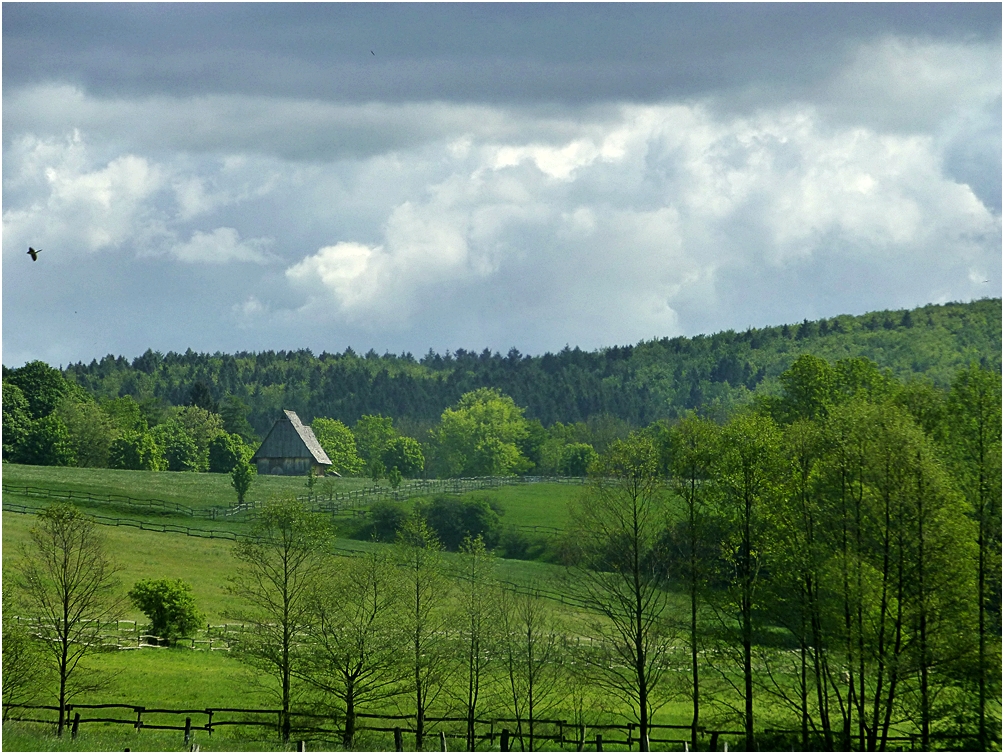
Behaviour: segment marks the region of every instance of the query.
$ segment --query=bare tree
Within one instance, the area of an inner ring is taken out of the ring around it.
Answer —
[[[81,674],[81,660],[100,645],[100,622],[114,617],[123,601],[115,596],[117,568],[106,554],[104,540],[93,521],[72,505],[61,503],[43,509],[29,533],[29,541],[21,546],[17,585],[24,596],[27,608],[39,619],[35,629],[59,681],[58,703],[60,714],[56,735],[62,736],[67,702],[73,695],[95,687],[87,674]]]
[[[361,706],[385,700],[399,693],[401,676],[398,654],[401,633],[394,607],[400,596],[400,583],[392,562],[378,554],[367,554],[360,557],[346,558],[335,564],[324,584],[319,586],[314,597],[315,622],[309,631],[311,658],[306,676],[313,685],[337,699],[344,714],[343,746],[353,746],[358,712]]]
[[[658,452],[650,438],[635,435],[624,441],[615,441],[601,460],[597,478],[574,512],[575,535],[579,548],[579,563],[568,585],[597,617],[592,623],[592,630],[600,639],[599,650],[582,652],[582,660],[589,665],[593,682],[630,705],[639,724],[639,746],[647,752],[649,727],[653,713],[663,702],[658,701],[661,686],[669,670],[671,635],[666,613],[669,596],[664,587],[665,564],[661,538],[667,522],[666,493],[659,472]]]
[[[300,672],[303,661],[302,636],[313,620],[311,589],[324,571],[327,555],[325,546],[330,532],[322,516],[310,512],[292,497],[280,497],[272,500],[261,509],[251,528],[249,536],[236,544],[234,554],[239,563],[239,570],[229,581],[228,591],[244,601],[247,607],[234,613],[234,617],[247,625],[238,644],[237,657],[278,682],[277,697],[281,705],[283,741],[289,738],[293,678]]]

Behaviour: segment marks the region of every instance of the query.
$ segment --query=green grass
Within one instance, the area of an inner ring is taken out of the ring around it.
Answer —
[[[271,707],[273,702],[249,681],[248,671],[226,652],[209,652],[178,648],[107,652],[90,656],[88,665],[115,679],[103,691],[87,694],[87,703],[119,703],[197,709],[208,707]],[[208,622],[223,623],[239,604],[225,589],[226,579],[237,568],[230,541],[147,531],[127,527],[100,526],[110,553],[122,569],[119,575],[123,592],[141,578],[180,578],[191,584],[198,604]],[[69,489],[89,489],[94,492],[123,492],[138,497],[162,497],[191,505],[193,490],[208,489],[226,478],[214,475],[3,466],[5,482]],[[4,745],[7,750],[120,750],[127,746],[152,750],[180,750],[182,734],[143,731],[138,739],[128,726],[85,725],[78,741],[56,740],[30,725],[4,725]],[[512,486],[482,494],[495,499],[505,509],[504,523],[563,528],[568,522],[569,503],[583,491],[580,486],[555,484]],[[568,592],[566,568],[542,562],[499,559],[498,577],[555,593]],[[15,558],[34,520],[33,515],[3,512],[3,560],[5,567]],[[273,746],[272,742],[236,737],[199,734],[198,742],[203,749],[261,749]],[[655,720],[661,723],[687,723],[690,715],[689,706],[682,696],[663,708]],[[568,632],[580,633],[588,616],[581,610],[551,602],[564,617]],[[391,545],[340,538],[333,541],[333,550],[383,550]],[[178,517],[151,516],[157,520],[170,520],[203,528],[216,527],[217,522]],[[43,506],[46,500],[7,495],[4,501]],[[127,605],[120,617],[143,622],[143,614]],[[305,491],[302,479],[278,478],[268,480],[293,486]],[[361,740],[359,744],[384,749],[390,742],[375,738]],[[621,706],[609,699],[595,700],[594,707],[611,704],[615,713]],[[675,595],[673,608],[685,613],[684,597]],[[445,553],[446,564],[455,564],[460,555]],[[571,710],[563,710],[555,716],[571,718]],[[102,507],[85,508],[97,514]]]
[[[10,464],[5,462],[2,468],[4,485],[35,486],[50,489],[126,495],[137,498],[155,498],[178,503],[193,508],[209,508],[215,506],[230,506],[237,502],[229,474],[220,474],[185,472],[157,472],[67,467],[50,467]],[[280,493],[307,494],[306,477],[258,476],[248,496],[252,500],[263,500]],[[321,486],[330,482],[336,491],[342,492],[372,486],[369,479],[330,477],[315,484],[315,492],[320,491]]]

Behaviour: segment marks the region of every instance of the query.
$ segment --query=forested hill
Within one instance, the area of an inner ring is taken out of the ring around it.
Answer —
[[[233,395],[249,405],[248,419],[259,433],[266,431],[283,407],[295,410],[306,423],[321,415],[352,424],[364,413],[391,416],[402,431],[418,431],[430,425],[464,393],[483,386],[497,387],[546,426],[555,422],[572,423],[608,415],[638,426],[694,408],[719,416],[757,394],[777,391],[777,378],[800,353],[811,353],[830,360],[855,356],[867,357],[899,377],[920,376],[946,387],[956,370],[974,360],[993,370],[1001,367],[1001,299],[987,299],[965,304],[931,305],[912,310],[886,311],[735,332],[731,330],[708,336],[666,338],[588,352],[573,348],[537,356],[459,350],[441,355],[430,352],[424,357],[345,353],[313,355],[309,350],[229,354],[161,353],[150,351],[130,361],[121,356],[70,365],[63,373],[100,399],[131,395],[142,403],[189,404],[195,383],[204,383],[217,403]]]

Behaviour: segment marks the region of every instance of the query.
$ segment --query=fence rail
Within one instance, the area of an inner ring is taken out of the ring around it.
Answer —
[[[205,731],[209,736],[223,728],[242,727],[273,729],[278,737],[283,733],[283,712],[278,709],[211,707],[200,709],[175,709],[118,703],[102,704],[71,703],[66,705],[63,724],[75,734],[79,725],[89,723],[130,725],[139,733],[142,729],[186,731],[186,741],[190,731]],[[570,746],[582,751],[595,746],[597,751],[619,746],[629,751],[639,746],[639,726],[635,723],[578,723],[563,719],[536,719],[534,739],[552,741],[560,748]],[[290,711],[290,736],[310,740],[307,734],[328,739],[342,734],[338,717],[316,712]],[[395,740],[403,734],[416,734],[416,729],[409,724],[416,718],[406,715],[359,713],[356,719],[376,723],[357,725],[356,731],[393,733]],[[475,718],[474,739],[492,744],[506,731],[512,746],[519,737],[520,720],[508,717]],[[3,708],[3,721],[35,722],[56,726],[59,722],[59,708],[51,705],[5,704]],[[466,740],[468,718],[457,716],[425,717],[426,735],[431,738],[441,735],[450,740]],[[723,742],[726,737],[740,737],[741,731],[699,729],[698,734],[703,741]],[[689,725],[653,725],[648,726],[651,731],[692,731]],[[688,738],[648,738],[650,744],[683,744],[692,740]],[[57,713],[49,718],[29,717],[40,711]],[[176,719],[185,716],[185,724],[170,724],[171,715]],[[120,712],[118,718],[101,714],[104,710]],[[82,716],[92,710],[97,716]],[[206,721],[193,719],[202,716]]]

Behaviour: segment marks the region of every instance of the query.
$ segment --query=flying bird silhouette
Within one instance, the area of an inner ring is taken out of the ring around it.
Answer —
[[[374,55],[375,57],[375,52],[371,50],[371,55]]]
[[[31,256],[32,261],[37,261],[37,255],[43,250],[41,249],[36,250],[30,246],[27,254]]]

